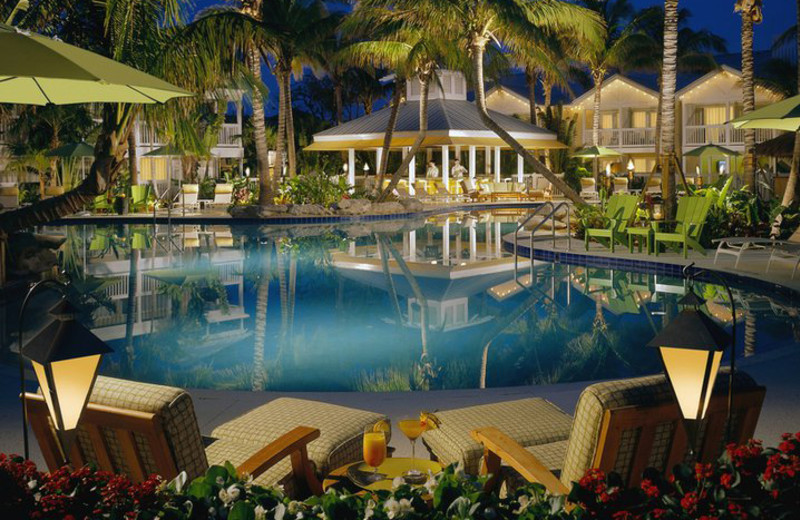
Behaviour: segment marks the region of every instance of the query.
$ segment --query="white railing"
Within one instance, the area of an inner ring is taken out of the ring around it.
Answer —
[[[241,280],[242,270],[242,266],[241,262],[234,262],[232,263],[228,263],[218,264],[217,266],[220,282],[224,284],[239,283]]]
[[[686,126],[684,132],[684,144],[698,146],[708,144],[744,145],[744,140],[745,130],[732,128],[732,125],[726,124],[721,125],[706,125]],[[760,143],[770,139],[776,136],[776,131],[769,129],[756,129],[756,142]]]
[[[137,125],[137,142],[139,145],[154,146],[162,146],[166,144],[162,137],[153,129],[149,127],[146,123],[139,121]]]
[[[116,278],[112,283],[107,283],[105,290],[106,296],[111,299],[127,297],[128,291],[128,276]]]
[[[618,129],[599,129],[599,145],[609,147],[649,147],[655,145],[655,128],[620,128]],[[586,145],[590,145],[593,141],[592,129],[587,129],[584,141]]]
[[[218,146],[225,147],[237,147],[241,146],[241,140],[242,128],[237,124],[223,124],[219,131]]]

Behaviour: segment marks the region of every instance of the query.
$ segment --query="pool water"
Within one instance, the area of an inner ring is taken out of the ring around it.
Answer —
[[[343,226],[99,225],[70,225],[47,230],[67,236],[59,256],[86,308],[86,323],[115,350],[102,365],[104,374],[185,387],[248,390],[307,391],[382,391],[456,389],[557,383],[633,376],[661,371],[656,350],[644,346],[678,311],[678,301],[687,288],[682,280],[649,274],[558,264],[522,260],[516,273],[513,258],[503,247],[503,238],[515,229],[518,211],[446,214],[425,220]],[[771,350],[800,347],[797,298],[758,293],[751,288],[735,286],[740,353],[754,357]],[[730,305],[720,287],[699,284],[710,314],[730,327]]]

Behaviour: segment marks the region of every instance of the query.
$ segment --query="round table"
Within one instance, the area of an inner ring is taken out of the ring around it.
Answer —
[[[378,472],[386,474],[386,478],[380,481],[374,483],[365,488],[362,488],[351,481],[347,476],[347,470],[354,464],[359,465],[364,464],[363,461],[349,464],[335,469],[323,480],[323,490],[326,492],[329,487],[337,486],[354,491],[359,489],[370,491],[386,490],[391,491],[393,479],[400,476],[406,471],[411,469],[411,458],[397,457],[399,458],[387,458],[382,465],[378,467]],[[418,458],[416,461],[416,468],[420,471],[427,474],[429,470],[435,474],[441,472],[443,468],[441,464],[437,462]],[[371,468],[364,465],[361,469],[371,472]]]

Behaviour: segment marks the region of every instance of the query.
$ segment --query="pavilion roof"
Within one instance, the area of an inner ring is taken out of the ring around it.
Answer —
[[[428,134],[422,147],[446,145],[505,146],[504,142],[483,124],[473,103],[462,100],[433,99],[429,101],[428,120]],[[383,140],[390,114],[390,108],[386,107],[380,110],[315,134],[314,143],[305,150],[319,151],[340,150],[349,148],[362,149],[373,149],[382,146]],[[557,140],[555,133],[532,125],[524,121],[495,112],[489,111],[495,121],[528,148],[564,148]],[[405,101],[400,106],[392,142],[392,149],[412,145],[419,129],[419,101]]]

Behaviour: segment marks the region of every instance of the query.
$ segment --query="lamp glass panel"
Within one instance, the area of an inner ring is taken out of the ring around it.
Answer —
[[[52,363],[52,373],[61,413],[64,430],[70,430],[76,428],[94,381],[96,372],[100,362],[101,355],[94,355],[60,361]]]
[[[661,347],[660,350],[664,364],[683,415],[686,419],[697,419],[703,417],[708,403],[708,396],[705,402],[701,414],[698,418],[698,410],[703,389],[708,356],[715,356],[715,362],[711,365],[715,368],[710,375],[708,385],[712,389],[715,380],[721,356],[721,352],[710,352],[701,350],[667,347]]]
[[[39,383],[44,398],[50,413],[51,418],[53,419],[53,423],[56,424],[56,415],[51,391],[46,373],[45,367],[41,364],[34,361],[31,361],[34,371]]]
[[[722,351],[718,351],[713,353],[711,372],[709,380],[709,385],[706,394],[706,396],[701,416],[701,418],[705,416],[706,411],[710,402],[710,399],[713,392],[713,386],[718,372],[722,357],[723,353]]]

